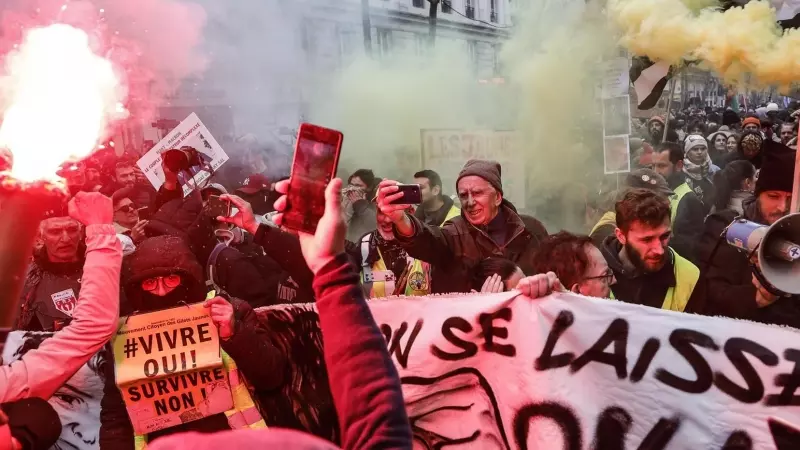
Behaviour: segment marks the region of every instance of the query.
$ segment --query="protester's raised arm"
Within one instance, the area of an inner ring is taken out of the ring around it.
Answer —
[[[111,338],[117,327],[119,311],[119,286],[122,251],[112,223],[112,207],[110,199],[98,193],[78,193],[69,204],[70,215],[86,225],[86,240],[87,248],[81,289],[71,323],[65,328],[43,342],[40,347],[25,354],[20,360],[0,368],[0,403],[31,397],[47,399],[99,350]]]
[[[326,189],[326,211],[319,223],[315,235],[299,234],[300,244],[309,267],[315,274],[314,286],[324,344],[324,354],[333,398],[340,424],[343,449],[392,448],[411,448],[412,439],[398,374],[389,356],[384,338],[373,318],[358,283],[358,275],[344,252],[345,225],[341,216],[340,197],[341,180],[335,179]],[[285,209],[285,196],[276,202],[276,208],[280,211]],[[279,213],[275,219],[279,225],[283,219]],[[285,186],[275,186],[280,191],[285,193]]]

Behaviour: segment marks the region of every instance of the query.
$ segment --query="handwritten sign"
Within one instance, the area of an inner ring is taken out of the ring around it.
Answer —
[[[479,130],[472,131],[443,129],[443,130],[421,130],[422,150],[422,167],[436,171],[442,178],[444,194],[455,193],[458,174],[466,162],[471,159],[495,160],[501,164],[503,189],[506,197],[518,208],[524,208],[526,197],[526,179],[525,160],[517,144],[517,133],[513,131]]]
[[[122,318],[120,327],[112,342],[115,364],[117,386],[120,388],[135,430],[139,434],[145,434],[226,411],[233,407],[230,387],[220,353],[219,336],[207,309],[201,303],[161,311]]]
[[[192,147],[202,154],[204,159],[210,162],[211,169],[217,171],[229,158],[223,149],[200,120],[196,114],[192,113],[157,144],[137,161],[138,166],[157,191],[161,186],[165,179],[161,163],[162,159],[161,155],[164,151],[188,146]],[[192,174],[192,178],[183,184],[184,197],[188,195],[194,187],[208,179],[212,175],[206,170],[199,170]]]

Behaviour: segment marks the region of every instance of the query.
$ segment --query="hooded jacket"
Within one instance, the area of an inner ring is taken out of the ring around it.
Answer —
[[[477,227],[468,222],[463,213],[447,222],[441,228],[423,224],[418,218],[409,215],[414,232],[410,237],[401,236],[395,231],[398,243],[403,246],[411,257],[429,263],[433,266],[432,287],[434,293],[457,292],[469,292],[471,288],[471,271],[484,259],[490,257],[502,257],[515,263],[528,275],[532,275],[534,254],[544,236],[529,231],[524,221],[510,202],[503,200],[500,209],[504,219],[505,242],[500,246],[491,238],[487,227]]]
[[[727,227],[739,214],[732,210],[724,210],[712,214],[706,219],[703,236],[699,244],[699,264],[704,295],[692,305],[692,312],[712,316],[723,316],[769,324],[785,325],[800,329],[800,296],[780,298],[766,307],[759,307],[755,300],[756,290],[752,281],[754,269],[745,253],[729,245],[722,235]],[[762,224],[766,223],[758,208],[757,198],[753,197],[743,202],[744,218]]]
[[[176,236],[161,236],[145,240],[126,260],[122,272],[123,284],[133,309],[143,313],[176,306],[177,302],[195,303],[205,300],[206,292],[202,268],[195,258],[185,240]],[[258,395],[271,395],[282,384],[287,368],[285,355],[281,354],[270,340],[268,333],[260,327],[254,311],[246,302],[234,298],[230,300],[234,307],[235,325],[234,335],[226,340],[220,340],[222,349],[235,361],[240,372],[255,389]],[[105,379],[104,396],[101,403],[101,413],[100,448],[134,450],[134,431],[120,391],[116,385],[114,364],[107,364],[105,368]],[[187,431],[213,432],[231,429],[224,414],[218,414],[149,434],[151,440],[157,437]],[[160,300],[145,293],[141,288],[141,281],[152,277],[163,276],[176,273],[181,275],[183,289],[174,291],[162,298],[165,304],[161,308],[153,300]],[[179,296],[171,296],[178,291]],[[108,361],[114,361],[113,355]]]
[[[93,356],[98,352],[113,335],[118,325],[120,269],[122,258],[122,251],[112,225],[90,225],[86,227],[86,258],[83,268],[82,286],[71,322],[51,338],[44,341],[38,348],[25,354],[21,360],[10,365],[0,366],[0,404],[31,397],[49,398]]]

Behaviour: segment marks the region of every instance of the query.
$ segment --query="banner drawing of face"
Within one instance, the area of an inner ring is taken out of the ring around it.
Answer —
[[[103,394],[104,380],[101,369],[106,361],[106,354],[102,349],[74,374],[65,384],[60,387],[48,401],[60,418],[62,426],[61,436],[54,446],[53,450],[94,450],[99,449],[100,410]],[[7,364],[20,359],[28,352],[38,348],[44,340],[51,337],[54,333],[13,332],[9,334],[3,352],[3,363]]]
[[[433,378],[414,376],[402,377],[401,380],[406,407],[411,425],[415,449],[433,450],[453,446],[464,446],[489,450],[496,449],[506,450],[510,448],[501,417],[498,402],[490,384],[476,368],[463,367]]]

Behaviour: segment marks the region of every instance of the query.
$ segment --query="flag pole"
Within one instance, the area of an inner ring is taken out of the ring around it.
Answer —
[[[669,130],[670,116],[671,108],[676,86],[676,82],[679,75],[676,72],[676,76],[672,78],[671,82],[672,84],[667,104],[667,108],[665,116],[665,120],[664,131],[662,138],[662,143],[666,142],[667,134]]]
[[[792,214],[800,212],[800,156],[800,152],[796,152],[796,158],[795,163],[792,196],[790,207],[790,213]]]

